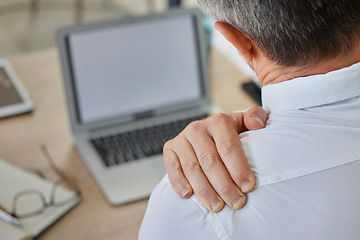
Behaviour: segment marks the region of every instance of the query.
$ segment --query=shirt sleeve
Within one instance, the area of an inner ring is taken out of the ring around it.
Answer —
[[[157,186],[151,195],[149,202],[139,233],[139,240],[167,240],[171,239],[174,240],[178,239],[197,240],[201,239],[214,240],[218,240],[217,236],[212,226],[208,220],[207,222],[207,214],[191,199],[181,199],[172,188],[168,179],[167,175]]]

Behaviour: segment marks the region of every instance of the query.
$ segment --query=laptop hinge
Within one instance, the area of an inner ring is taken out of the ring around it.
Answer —
[[[136,120],[140,120],[152,117],[154,116],[154,111],[150,110],[151,111],[148,111],[137,113],[134,115],[135,119]]]

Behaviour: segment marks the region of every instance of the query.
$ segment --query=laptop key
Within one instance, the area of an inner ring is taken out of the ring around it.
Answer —
[[[111,166],[128,162],[162,153],[163,145],[169,140],[175,137],[191,122],[206,117],[206,115],[202,115],[197,117],[187,119],[183,119],[178,121],[143,129],[138,129],[131,132],[126,132],[105,137],[101,137],[91,140],[91,142],[104,162],[105,166],[111,167]]]

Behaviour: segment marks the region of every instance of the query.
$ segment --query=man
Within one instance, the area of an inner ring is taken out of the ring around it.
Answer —
[[[360,2],[356,0],[341,1],[331,0],[251,0],[198,0],[204,11],[217,20],[215,26],[239,52],[254,70],[263,86],[262,93],[263,108],[270,114],[265,129],[240,134],[241,143],[257,181],[257,188],[248,195],[248,201],[242,209],[237,211],[230,201],[224,199],[229,188],[217,188],[231,179],[238,186],[237,179],[250,173],[239,170],[234,173],[231,167],[236,167],[236,159],[224,161],[222,157],[201,158],[185,154],[190,147],[197,153],[205,150],[199,143],[205,137],[199,129],[212,129],[216,121],[203,121],[191,125],[165,146],[164,153],[169,175],[154,189],[139,235],[140,239],[318,239],[358,239],[360,235],[360,190],[358,186],[360,168]],[[180,184],[182,188],[192,189],[196,195],[208,198],[203,192],[212,189],[228,204],[218,213],[209,212],[209,206],[204,207],[199,198],[193,195],[190,199],[180,199],[172,189],[169,180],[173,185]],[[226,141],[226,154],[233,154],[236,144],[232,141]],[[193,175],[206,176],[209,186],[198,180]],[[231,121],[221,121],[216,125],[219,130]],[[198,160],[198,164],[188,163],[187,157]],[[216,148],[220,155],[218,143],[214,138]],[[213,148],[209,148],[209,152],[215,156]],[[220,175],[214,178],[217,168]]]

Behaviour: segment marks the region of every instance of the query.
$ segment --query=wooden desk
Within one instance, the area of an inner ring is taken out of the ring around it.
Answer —
[[[74,147],[69,124],[57,51],[53,49],[23,55],[15,56],[9,59],[23,82],[35,104],[34,112],[4,119],[0,119],[0,157],[17,165],[23,167],[35,166],[43,171],[50,180],[55,180],[56,176],[51,171],[39,148],[39,144],[45,144],[59,167],[78,179],[83,193],[83,201],[43,234],[39,239],[85,239],[89,240],[108,239],[124,239],[128,240],[137,239],[138,232],[148,201],[144,200],[121,206],[115,207],[108,204]],[[246,80],[219,52],[213,51],[210,59],[214,101],[221,107],[228,112],[238,109],[244,109],[256,105],[240,88],[240,82]]]

